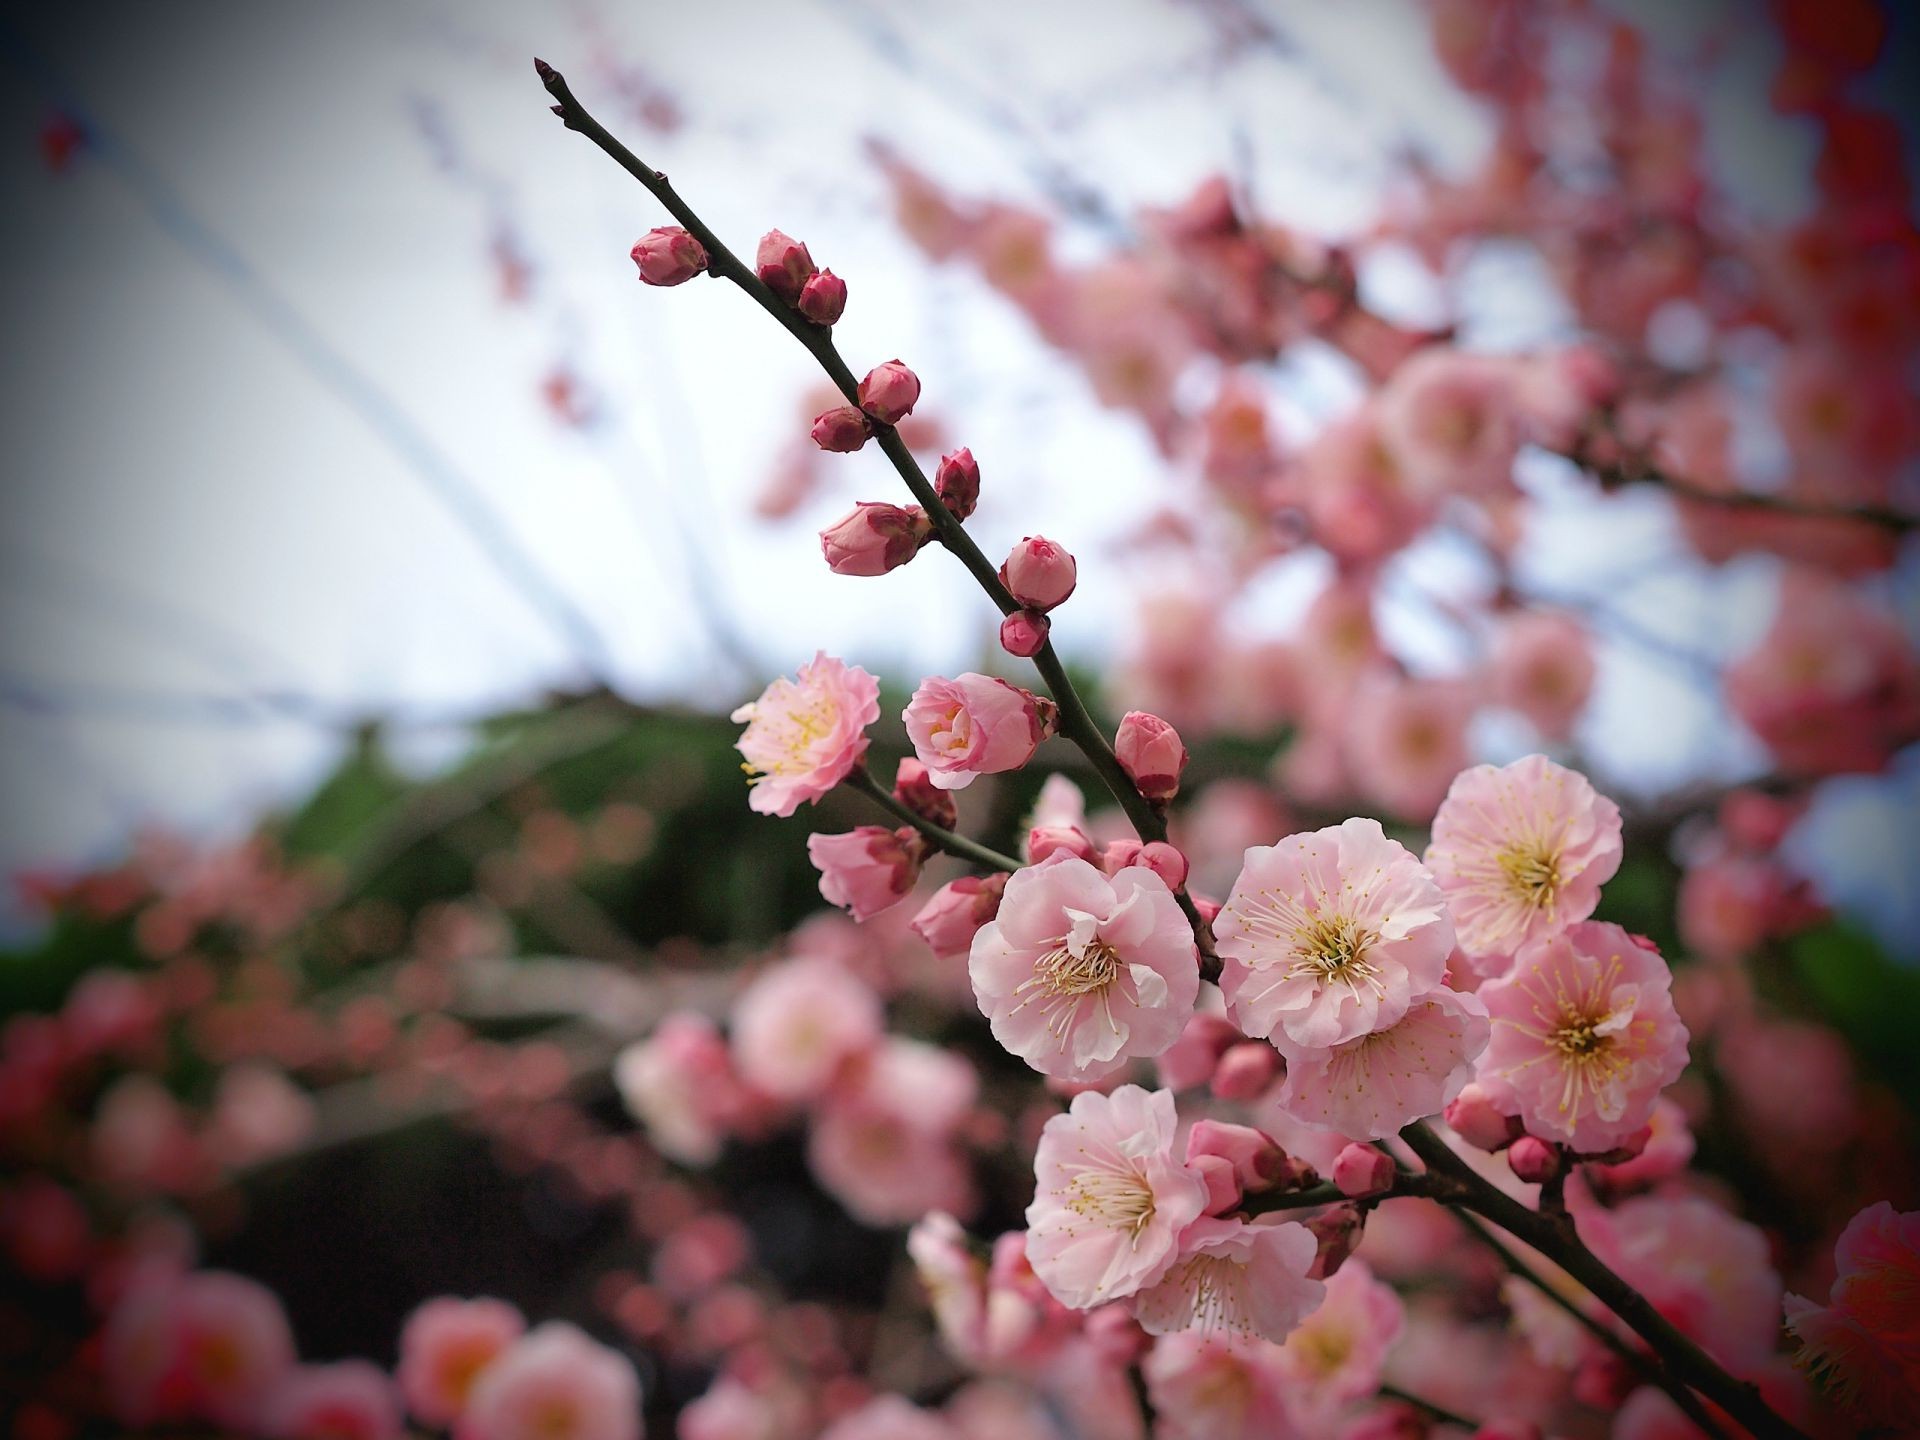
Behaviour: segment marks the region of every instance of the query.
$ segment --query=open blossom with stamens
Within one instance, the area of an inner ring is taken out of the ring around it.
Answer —
[[[964,789],[978,774],[992,774],[1020,768],[1029,760],[1049,729],[1040,701],[1031,693],[997,678],[969,672],[955,678],[929,677],[917,688],[902,716],[908,736],[933,785],[943,789]]]
[[[639,1440],[641,1433],[641,1398],[639,1380],[631,1362],[622,1354],[596,1342],[573,1325],[558,1321],[542,1324],[515,1343],[479,1377],[457,1431],[459,1440]]]
[[[1670,971],[1661,956],[1615,924],[1587,921],[1521,948],[1507,976],[1483,985],[1478,994],[1492,1017],[1492,1037],[1479,1063],[1477,1081],[1499,1108],[1518,1115],[1530,1133],[1567,1144],[1581,1154],[1605,1151],[1621,1144],[1648,1123],[1658,1094],[1686,1068],[1688,1032],[1672,1005]]]
[[[1158,1055],[1175,1044],[1193,1011],[1198,991],[1198,959],[1191,928],[1163,879],[1145,867],[1130,865],[1109,878],[1088,862],[1061,851],[1046,862],[1023,869],[1008,880],[996,917],[977,932],[971,944],[969,971],[978,1003],[999,1043],[1043,1073],[1076,1081],[1094,1081],[1115,1073],[1133,1057]]]
[[[1278,1365],[1293,1383],[1297,1399],[1313,1410],[1330,1413],[1346,1402],[1378,1391],[1386,1354],[1403,1329],[1405,1309],[1393,1288],[1375,1279],[1366,1264],[1355,1257],[1345,1262],[1326,1282],[1324,1302],[1287,1337]]]
[[[1395,1023],[1329,1048],[1294,1047],[1282,1034],[1274,1038],[1289,1064],[1279,1107],[1293,1118],[1355,1138],[1387,1138],[1412,1121],[1440,1112],[1474,1077],[1474,1063],[1489,1041],[1487,1011],[1477,997],[1439,986],[1416,998]]]
[[[411,1314],[402,1330],[397,1378],[410,1412],[428,1426],[447,1427],[457,1420],[480,1373],[525,1332],[525,1320],[514,1306],[500,1299],[440,1296],[426,1301]]]
[[[1453,944],[1453,929],[1441,892],[1425,868],[1374,820],[1354,817],[1341,825],[1287,838],[1275,846],[1253,847],[1214,928],[1224,965],[1220,986],[1231,1016],[1249,1036],[1284,1039],[1299,1047],[1330,1047],[1391,1024],[1404,1015],[1411,999],[1439,985]]]
[[[1615,803],[1597,793],[1583,775],[1536,754],[1501,767],[1481,765],[1460,773],[1436,816],[1426,860],[1449,903],[1462,949],[1472,956],[1509,956],[1529,941],[1550,935],[1593,914],[1603,884],[1615,874],[1622,856],[1621,815]]]
[[[1319,1305],[1326,1291],[1323,1282],[1307,1278],[1318,1248],[1314,1235],[1301,1223],[1264,1217],[1254,1221],[1212,1217],[1197,1219],[1182,1236],[1179,1258],[1156,1285],[1138,1292],[1133,1301],[1134,1316],[1149,1333],[1162,1334],[1188,1329],[1281,1341]]]
[[[1133,1294],[1158,1282],[1176,1261],[1180,1234],[1200,1216],[1207,1199],[1203,1179],[1175,1158],[1177,1118],[1173,1094],[1124,1084],[1108,1095],[1087,1091],[1075,1097],[1068,1111],[1047,1121],[1035,1154],[1036,1194],[1027,1211],[1027,1255],[1039,1279],[1058,1300],[1074,1309],[1085,1309]]]
[[[1192,1330],[1161,1336],[1141,1368],[1157,1418],[1155,1434],[1162,1440],[1265,1440],[1297,1433],[1288,1396],[1292,1387],[1279,1364],[1280,1347],[1264,1340],[1246,1340]]]
[[[864,670],[818,652],[812,661],[800,667],[796,679],[777,678],[757,700],[736,709],[730,718],[747,726],[736,746],[744,758],[743,770],[750,776],[749,804],[754,811],[783,817],[792,815],[800,803],[815,801],[838,785],[864,756],[868,743],[864,730],[878,718],[878,681]]]

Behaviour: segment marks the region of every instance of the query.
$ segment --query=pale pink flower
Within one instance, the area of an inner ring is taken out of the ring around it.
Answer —
[[[841,834],[814,833],[808,837],[808,856],[820,873],[819,889],[827,902],[848,910],[856,921],[865,921],[905,899],[916,883],[927,846],[913,827],[890,830],[880,826],[861,826]]]
[[[1277,1440],[1297,1433],[1287,1397],[1293,1385],[1280,1366],[1281,1347],[1270,1342],[1210,1334],[1196,1329],[1160,1336],[1141,1368],[1159,1424],[1156,1433],[1160,1440]]]
[[[1454,777],[1469,763],[1465,730],[1479,699],[1474,686],[1454,678],[1412,678],[1377,669],[1355,686],[1344,731],[1344,757],[1348,771],[1365,795],[1394,813],[1413,821],[1430,818]]]
[[[1509,617],[1501,626],[1493,650],[1489,682],[1494,701],[1525,716],[1542,736],[1550,740],[1566,740],[1591,693],[1596,667],[1587,634],[1579,622],[1564,614],[1528,611]]]
[[[640,1381],[629,1359],[600,1344],[569,1323],[550,1321],[524,1335],[479,1375],[455,1431],[457,1440],[639,1440],[642,1431]]]
[[[1018,769],[1030,759],[1047,730],[1038,701],[1031,693],[991,676],[967,673],[953,679],[930,677],[916,691],[902,716],[910,739],[933,784],[945,790],[968,786],[976,776]]]
[[[1615,803],[1597,793],[1583,775],[1535,754],[1502,767],[1479,765],[1459,774],[1435,817],[1426,860],[1449,904],[1461,948],[1471,956],[1510,956],[1527,942],[1549,936],[1593,914],[1603,884],[1615,874],[1622,858],[1621,815]]]
[[[760,813],[789,817],[802,802],[816,801],[840,783],[864,757],[868,743],[864,730],[878,718],[878,682],[864,670],[821,653],[799,669],[796,680],[781,678],[772,682],[757,700],[735,710],[730,718],[747,726],[736,746],[745,759],[743,767],[751,777],[750,808]]]
[[[1328,425],[1299,456],[1299,477],[1303,500],[1315,541],[1339,558],[1350,563],[1375,560],[1405,546],[1430,522],[1434,511],[1434,495],[1414,489],[1393,453],[1381,439],[1377,407],[1366,405]]]
[[[726,1043],[711,1020],[697,1012],[677,1012],[664,1018],[652,1035],[625,1048],[614,1061],[613,1080],[627,1109],[646,1129],[650,1142],[663,1154],[686,1165],[705,1166],[717,1159],[733,1123],[746,1104],[742,1084],[736,1075]]]
[[[731,1047],[737,1071],[747,1082],[773,1097],[791,1101],[805,1100],[824,1090],[847,1060],[868,1050],[879,1038],[882,1026],[881,1004],[870,988],[831,960],[804,957],[778,963],[762,973],[733,1004]]]
[[[485,1297],[468,1300],[443,1295],[424,1302],[408,1317],[400,1336],[400,1361],[395,1375],[408,1408],[415,1418],[430,1426],[446,1428],[461,1416],[477,1377],[525,1332],[525,1321],[518,1309],[504,1301]]]
[[[402,1433],[401,1407],[392,1380],[374,1364],[360,1359],[296,1368],[278,1385],[270,1406],[270,1433],[278,1440],[398,1440]]]
[[[815,1177],[857,1218],[875,1226],[909,1224],[935,1209],[968,1213],[975,1203],[970,1171],[956,1134],[978,1097],[978,1075],[969,1061],[948,1049],[922,1042],[889,1037],[853,1066],[815,1112],[807,1154]]]
[[[227,1272],[204,1271],[136,1286],[122,1301],[108,1327],[105,1344],[109,1388],[122,1414],[163,1411],[205,1418],[239,1431],[255,1430],[266,1422],[265,1406],[296,1363],[293,1336],[278,1297],[255,1281]]]
[[[1624,1162],[1601,1166],[1588,1166],[1583,1172],[1590,1181],[1598,1181],[1610,1192],[1646,1187],[1679,1174],[1685,1170],[1695,1154],[1695,1141],[1684,1110],[1672,1099],[1664,1095],[1656,1101],[1650,1116],[1648,1138],[1639,1153]]]
[[[971,1368],[985,1370],[1018,1369],[1028,1372],[1045,1362],[1078,1327],[1078,1318],[1047,1291],[1027,1263],[1024,1232],[1008,1232],[994,1243],[991,1264],[974,1250],[952,1216],[937,1212],[924,1217],[909,1234],[908,1247],[948,1351]]]
[[[1378,1391],[1388,1350],[1401,1333],[1405,1318],[1404,1307],[1393,1288],[1378,1281],[1363,1260],[1350,1257],[1325,1283],[1324,1301],[1286,1338],[1277,1364],[1309,1408],[1323,1413]]]
[[[1616,925],[1587,921],[1521,948],[1508,975],[1483,985],[1478,994],[1492,1018],[1492,1036],[1479,1064],[1477,1080],[1499,1107],[1519,1115],[1529,1132],[1562,1142],[1581,1154],[1604,1151],[1619,1145],[1648,1123],[1660,1091],[1680,1075],[1687,1062],[1687,1029],[1676,1014],[1670,993],[1671,974],[1663,958]]]
[[[1822,1382],[1822,1388],[1855,1418],[1883,1424],[1900,1424],[1920,1409],[1920,1212],[1902,1213],[1884,1201],[1860,1211],[1848,1224],[1835,1246],[1836,1279],[1825,1307],[1794,1295],[1786,1296],[1786,1325],[1799,1343],[1799,1364]]]
[[[1507,366],[1495,358],[1469,354],[1444,346],[1428,346],[1398,368],[1379,396],[1381,437],[1413,484],[1420,492],[1485,496],[1509,487],[1520,435],[1515,412],[1513,378]]]
[[[1207,1187],[1194,1172],[1174,1158],[1177,1119],[1173,1094],[1124,1084],[1108,1095],[1088,1091],[1075,1097],[1067,1112],[1046,1122],[1036,1153],[1036,1194],[1027,1211],[1027,1255],[1036,1273],[1054,1296],[1073,1309],[1084,1309],[1130,1295],[1159,1281],[1177,1259],[1179,1235],[1201,1215]]]
[[[1248,1035],[1309,1047],[1332,1046],[1391,1024],[1405,1013],[1411,999],[1440,984],[1454,933],[1440,890],[1421,863],[1371,819],[1353,818],[1338,826],[1289,837],[1275,846],[1253,847],[1213,928],[1224,963],[1220,984],[1230,1015]]]
[[[1403,1015],[1390,1025],[1329,1048],[1300,1048],[1275,1037],[1289,1063],[1278,1104],[1295,1119],[1357,1139],[1388,1137],[1413,1121],[1439,1113],[1473,1078],[1475,1061],[1488,1044],[1487,1009],[1476,996],[1437,986],[1414,999]]]
[[[910,927],[938,957],[966,956],[977,931],[997,914],[1008,876],[1002,874],[986,876],[966,876],[942,886],[917,913]]]
[[[956,1432],[939,1413],[924,1410],[896,1394],[882,1394],[837,1420],[820,1433],[819,1440],[958,1440]]]
[[[1774,1352],[1780,1324],[1782,1288],[1765,1234],[1698,1195],[1655,1195],[1633,1198],[1611,1210],[1582,1204],[1574,1212],[1580,1235],[1595,1253],[1676,1325],[1738,1374],[1761,1366]]]
[[[1010,877],[996,918],[975,933],[968,969],[977,1001],[999,1043],[1043,1073],[1078,1081],[1096,1080],[1117,1072],[1130,1058],[1159,1055],[1176,1041],[1192,1013],[1198,991],[1198,960],[1191,927],[1162,878],[1143,866],[1130,866],[1108,878],[1088,862],[1063,853]]]
[[[1314,1235],[1301,1223],[1268,1216],[1251,1221],[1208,1217],[1197,1219],[1182,1234],[1178,1257],[1160,1281],[1139,1291],[1133,1299],[1133,1313],[1148,1333],[1162,1334],[1191,1328],[1280,1342],[1319,1305],[1326,1291],[1321,1281],[1307,1278],[1318,1248]]]

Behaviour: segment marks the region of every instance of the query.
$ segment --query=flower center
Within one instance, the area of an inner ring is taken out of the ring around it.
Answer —
[[[1154,1218],[1155,1210],[1154,1193],[1144,1175],[1134,1170],[1118,1170],[1088,1166],[1080,1169],[1071,1182],[1067,1194],[1067,1206],[1076,1214],[1106,1228],[1126,1230],[1135,1241]]]
[[[1568,1057],[1579,1060],[1595,1057],[1609,1045],[1610,1037],[1598,1034],[1596,1022],[1584,1016],[1564,1016],[1561,1025],[1552,1035],[1553,1043]]]
[[[835,708],[818,692],[803,692],[801,698],[780,697],[780,703],[769,714],[767,705],[757,705],[742,747],[749,755],[740,767],[754,785],[766,777],[808,772],[812,767],[812,749],[831,732],[836,718]]]
[[[1292,973],[1313,975],[1329,983],[1346,983],[1351,989],[1364,982],[1380,989],[1377,968],[1366,957],[1378,937],[1350,916],[1339,914],[1315,914],[1295,932],[1296,957],[1292,969]]]
[[[1115,980],[1119,969],[1119,954],[1108,944],[1097,939],[1089,942],[1077,955],[1069,945],[1063,944],[1041,957],[1036,966],[1034,976],[1017,987],[1016,993],[1032,988],[1042,989],[1053,996],[1074,997],[1103,990]]]
[[[1496,857],[1501,870],[1524,905],[1535,910],[1548,909],[1553,905],[1561,882],[1558,853],[1539,843],[1528,844],[1523,842],[1501,850]]]
[[[1248,1317],[1247,1266],[1223,1257],[1203,1254],[1190,1259],[1182,1269],[1181,1282],[1193,1295],[1194,1325],[1204,1333],[1225,1329],[1245,1333],[1252,1329]]]

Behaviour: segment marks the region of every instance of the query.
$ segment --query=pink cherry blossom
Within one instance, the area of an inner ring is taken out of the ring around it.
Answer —
[[[781,962],[762,973],[736,1001],[732,1014],[731,1048],[738,1073],[752,1085],[780,1100],[803,1100],[823,1092],[846,1061],[865,1052],[878,1040],[882,1027],[881,1005],[871,989],[835,961],[811,956]]]
[[[1156,801],[1167,801],[1177,794],[1181,776],[1189,761],[1189,754],[1177,731],[1163,719],[1144,711],[1130,711],[1123,717],[1116,733],[1115,752],[1120,763],[1145,798]]]
[[[967,955],[976,932],[997,915],[1008,877],[1002,874],[987,876],[966,876],[940,887],[916,915],[910,927],[939,957]]]
[[[455,1431],[456,1440],[638,1440],[642,1432],[639,1376],[628,1358],[598,1343],[571,1324],[550,1320],[523,1336],[480,1374]]]
[[[1001,582],[1021,606],[1042,612],[1053,609],[1070,597],[1076,585],[1077,567],[1074,557],[1057,543],[1040,536],[1027,536],[1015,545],[998,571]]]
[[[1548,936],[1592,915],[1603,884],[1615,874],[1623,854],[1620,811],[1612,801],[1598,794],[1582,775],[1535,754],[1500,768],[1482,764],[1459,774],[1435,818],[1426,861],[1444,893],[1454,919],[1461,948],[1471,956],[1510,956],[1527,942]]]
[[[820,892],[830,903],[848,910],[856,921],[865,921],[905,899],[918,878],[926,844],[912,827],[890,830],[880,826],[862,826],[842,834],[816,833],[808,837],[808,855],[820,873]]]
[[[1041,1284],[1027,1260],[1025,1232],[1003,1234],[994,1244],[990,1263],[974,1249],[952,1216],[937,1212],[922,1219],[908,1236],[908,1247],[947,1349],[972,1369],[1031,1371],[1051,1357],[1077,1328],[1078,1317],[1059,1303]]]
[[[1158,1283],[1141,1289],[1133,1298],[1134,1315],[1149,1333],[1162,1334],[1193,1327],[1206,1332],[1281,1341],[1322,1302],[1326,1286],[1308,1277],[1318,1246],[1312,1233],[1301,1223],[1266,1216],[1253,1221],[1206,1217],[1195,1220],[1182,1234],[1178,1257]]]
[[[296,1363],[293,1337],[279,1299],[255,1281],[227,1272],[207,1271],[179,1275],[157,1270],[130,1287],[110,1317],[103,1340],[103,1371],[116,1412],[129,1424],[144,1425],[161,1418],[199,1417],[238,1431],[254,1431],[268,1423],[267,1406]]]
[[[1412,678],[1375,670],[1355,686],[1343,732],[1343,756],[1347,768],[1365,796],[1408,820],[1422,820],[1432,815],[1454,777],[1467,765],[1466,728],[1479,700],[1474,687],[1456,678]]]
[[[960,1440],[953,1428],[938,1413],[922,1409],[898,1395],[884,1394],[875,1397],[854,1411],[841,1417],[820,1433],[819,1440]]]
[[[1521,948],[1508,975],[1483,986],[1477,994],[1492,1018],[1492,1036],[1479,1064],[1477,1080],[1499,1107],[1518,1114],[1529,1131],[1587,1154],[1614,1148],[1647,1124],[1660,1091],[1686,1068],[1688,1033],[1672,1006],[1670,971],[1661,957],[1614,924],[1586,921]]]
[[[1324,1301],[1286,1338],[1277,1364],[1292,1383],[1297,1406],[1324,1415],[1379,1390],[1387,1353],[1399,1336],[1405,1321],[1405,1310],[1395,1290],[1376,1279],[1363,1260],[1350,1257],[1324,1284]]]
[[[757,700],[735,710],[730,718],[747,726],[736,746],[745,759],[744,768],[751,777],[750,807],[758,813],[789,817],[802,802],[814,802],[837,786],[864,757],[868,743],[864,730],[878,718],[878,682],[864,670],[821,653],[800,669],[795,680],[776,679]]]
[[[402,1417],[394,1383],[376,1366],[364,1360],[348,1360],[331,1364],[302,1366],[290,1373],[277,1387],[270,1406],[269,1432],[279,1440],[398,1440],[402,1433]]]
[[[1224,964],[1220,985],[1231,1016],[1249,1036],[1281,1038],[1300,1047],[1329,1047],[1391,1024],[1404,1014],[1411,999],[1440,984],[1454,935],[1439,888],[1420,863],[1372,819],[1353,818],[1340,825],[1288,838],[1273,846],[1249,848],[1242,871],[1213,927]]]
[[[1785,1298],[1786,1324],[1799,1344],[1799,1363],[1822,1382],[1823,1388],[1853,1417],[1882,1425],[1901,1424],[1920,1407],[1920,1253],[1920,1212],[1901,1213],[1882,1201],[1859,1212],[1847,1225],[1835,1247],[1836,1276],[1826,1307],[1792,1294]]]
[[[1077,1081],[1096,1080],[1117,1072],[1133,1057],[1159,1055],[1178,1039],[1192,1013],[1198,991],[1198,958],[1190,925],[1161,877],[1142,866],[1127,867],[1109,879],[1088,862],[1061,852],[1042,864],[1027,867],[1009,878],[997,916],[974,935],[968,970],[977,1000],[998,1042],[1043,1073]]]
[[[1395,1023],[1329,1048],[1296,1048],[1282,1036],[1275,1038],[1287,1059],[1287,1076],[1278,1102],[1282,1111],[1298,1120],[1357,1139],[1390,1137],[1410,1122],[1440,1112],[1473,1078],[1475,1061],[1488,1044],[1488,1013],[1478,997],[1437,986],[1418,997]]]
[[[851,576],[876,576],[884,574],[914,558],[931,533],[931,524],[918,506],[903,507],[887,503],[859,502],[845,515],[820,532],[822,552],[832,573]]]
[[[1288,1399],[1293,1385],[1280,1366],[1281,1347],[1268,1341],[1213,1334],[1196,1329],[1160,1336],[1141,1368],[1159,1421],[1158,1440],[1274,1440],[1298,1433]]]
[[[477,1377],[526,1331],[525,1320],[515,1307],[504,1301],[485,1297],[468,1300],[443,1295],[426,1301],[409,1316],[400,1336],[400,1360],[396,1376],[410,1413],[428,1426],[449,1427],[462,1415]]]
[[[1504,620],[1495,643],[1489,680],[1493,697],[1500,704],[1525,716],[1547,740],[1566,740],[1591,693],[1596,668],[1586,630],[1569,615],[1526,610]]]
[[[902,717],[918,758],[925,765],[932,783],[946,790],[968,786],[976,776],[1020,768],[1031,757],[1047,730],[1038,701],[1032,694],[997,678],[968,672],[953,679],[930,677],[916,690]]]
[[[725,1042],[711,1020],[699,1013],[677,1012],[663,1019],[652,1035],[625,1048],[616,1059],[612,1074],[627,1110],[646,1127],[650,1142],[667,1156],[688,1165],[705,1166],[718,1158],[732,1123],[747,1103]]]
[[[956,1133],[977,1100],[978,1077],[971,1063],[952,1051],[919,1041],[891,1037],[853,1065],[816,1112],[807,1154],[815,1177],[857,1217],[876,1227],[912,1223],[934,1209],[970,1213],[975,1201],[966,1159],[956,1143]]]
[[[1194,1172],[1174,1158],[1177,1120],[1173,1094],[1124,1084],[1108,1095],[1088,1091],[1075,1096],[1067,1112],[1051,1118],[1044,1127],[1035,1158],[1036,1194],[1028,1209],[1027,1255],[1037,1275],[1055,1297],[1073,1309],[1085,1309],[1133,1294],[1158,1282],[1177,1260],[1179,1235],[1203,1213],[1207,1188]]]
[[[1488,495],[1511,485],[1510,473],[1520,438],[1515,414],[1512,373],[1497,359],[1431,346],[1400,366],[1380,395],[1380,422],[1384,442],[1419,492]]]

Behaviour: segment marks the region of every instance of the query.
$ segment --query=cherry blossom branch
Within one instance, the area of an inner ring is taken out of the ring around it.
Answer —
[[[1012,873],[1022,868],[1018,860],[935,824],[914,812],[877,781],[863,766],[855,766],[843,783],[857,789],[920,833],[938,849],[982,867]]]
[[[1568,1216],[1542,1214],[1526,1207],[1481,1177],[1420,1121],[1401,1130],[1401,1138],[1432,1171],[1457,1181],[1464,1195],[1453,1203],[1479,1213],[1554,1261],[1640,1336],[1675,1377],[1696,1390],[1758,1436],[1805,1440],[1804,1434],[1777,1415],[1765,1402],[1756,1386],[1732,1377],[1709,1354],[1660,1314],[1639,1291],[1622,1279],[1585,1245]]]
[[[1657,1355],[1630,1347],[1613,1328],[1582,1308],[1576,1300],[1561,1291],[1496,1236],[1493,1230],[1470,1212],[1456,1208],[1454,1217],[1517,1276],[1575,1319],[1627,1365],[1661,1388],[1701,1430],[1716,1440],[1723,1440],[1725,1432],[1693,1391],[1669,1371]]]
[[[1920,516],[1880,504],[1834,505],[1804,500],[1785,494],[1739,489],[1720,491],[1668,472],[1643,457],[1604,459],[1588,453],[1583,445],[1560,453],[1594,476],[1603,490],[1614,490],[1630,485],[1641,485],[1665,490],[1685,500],[1731,509],[1756,510],[1803,519],[1849,521],[1881,528],[1897,536],[1920,529]]]
[[[611,134],[577,101],[560,72],[536,59],[535,70],[556,104],[552,108],[568,129],[585,135],[648,190],[707,251],[709,274],[730,280],[758,303],[810,352],[850,405],[859,406],[859,383],[836,349],[830,328],[814,323],[775,296],[754,270],[743,264],[670,185],[666,176],[644,163]],[[1128,817],[1143,842],[1165,842],[1167,833],[1164,811],[1144,797],[1119,762],[1105,734],[1086,707],[1049,640],[1031,657],[1058,709],[1058,732],[1081,750]],[[874,420],[872,426],[875,439],[926,514],[939,540],[958,558],[1003,615],[1022,608],[999,578],[997,570],[941,499],[894,426]],[[1210,978],[1219,972],[1211,930],[1183,888],[1176,895],[1192,927],[1202,958],[1202,974]]]
[[[1471,1432],[1478,1432],[1483,1428],[1480,1423],[1397,1386],[1383,1383],[1378,1388],[1378,1396],[1401,1402],[1423,1412],[1437,1422],[1455,1426]]]

